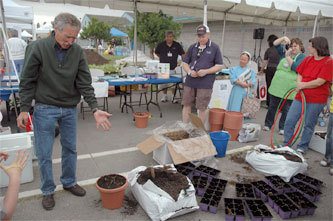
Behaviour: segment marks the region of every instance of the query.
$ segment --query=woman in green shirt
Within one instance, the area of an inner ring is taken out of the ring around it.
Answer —
[[[268,131],[272,126],[274,121],[274,117],[281,99],[285,99],[283,97],[287,91],[291,89],[296,87],[297,74],[296,71],[297,66],[302,62],[305,57],[304,52],[304,47],[302,42],[299,38],[291,39],[290,44],[286,46],[285,58],[281,59],[277,67],[277,70],[274,76],[268,91],[270,95],[270,101],[268,110],[266,116],[265,121],[265,125],[263,130]],[[295,93],[289,96],[282,110],[282,115],[279,122],[279,134],[281,135],[285,134],[283,130],[286,117],[290,106],[295,95]],[[275,40],[278,41],[279,39]],[[290,47],[287,49],[288,46]]]

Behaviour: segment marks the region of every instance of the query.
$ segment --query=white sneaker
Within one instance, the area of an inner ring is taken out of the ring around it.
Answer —
[[[279,130],[279,135],[284,135],[284,130]]]
[[[264,126],[263,129],[263,131],[269,131],[271,129],[267,126]]]
[[[328,167],[330,165],[329,162],[326,161],[328,160],[324,159],[320,161],[320,165],[324,167]]]
[[[296,151],[302,154],[305,154],[305,151],[302,149],[298,148]]]
[[[333,176],[333,167],[331,167],[329,171],[330,175]]]
[[[167,102],[168,100],[168,96],[167,95],[163,95],[162,100],[161,98],[161,102]]]

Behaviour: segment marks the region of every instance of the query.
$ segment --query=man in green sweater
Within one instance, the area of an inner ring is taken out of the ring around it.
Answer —
[[[19,93],[21,100],[21,112],[17,119],[17,126],[24,129],[29,117],[28,112],[31,107],[32,100],[35,99],[34,116],[33,121],[36,153],[40,170],[41,186],[41,190],[43,194],[42,205],[44,209],[49,210],[53,209],[55,203],[53,195],[56,187],[53,179],[52,164],[52,152],[54,140],[54,134],[56,123],[58,123],[60,128],[62,151],[62,174],[60,180],[64,189],[77,196],[83,196],[87,193],[83,188],[78,185],[76,179],[76,167],[77,159],[76,142],[77,120],[77,110],[76,106],[79,102],[82,96],[91,108],[96,122],[97,128],[101,127],[105,130],[111,129],[111,124],[109,120],[110,114],[97,109],[97,101],[94,94],[94,90],[91,84],[91,75],[83,51],[80,46],[74,43],[80,30],[81,25],[79,20],[74,15],[67,13],[62,13],[57,15],[54,21],[54,30],[48,38],[39,40],[32,43],[27,47],[25,58],[25,62],[21,76],[19,88]]]

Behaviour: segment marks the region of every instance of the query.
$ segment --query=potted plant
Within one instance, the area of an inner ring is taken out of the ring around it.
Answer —
[[[111,209],[117,209],[122,207],[123,202],[126,188],[128,187],[128,183],[127,178],[121,175],[117,174],[110,174],[101,177],[97,180],[96,185],[97,188],[100,192],[101,199],[102,201],[102,205],[104,208]]]
[[[137,112],[133,113],[134,118],[136,127],[139,128],[146,128],[148,124],[149,112]]]

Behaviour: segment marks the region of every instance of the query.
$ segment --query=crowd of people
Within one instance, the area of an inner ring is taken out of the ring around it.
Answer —
[[[83,197],[86,193],[85,189],[77,184],[76,173],[77,156],[76,143],[77,121],[77,104],[81,101],[81,95],[91,108],[97,126],[109,131],[111,127],[110,118],[111,114],[98,109],[88,65],[81,48],[75,42],[81,27],[80,21],[73,15],[68,13],[61,13],[54,19],[54,30],[49,37],[30,43],[26,48],[24,66],[16,68],[21,71],[19,90],[21,101],[21,111],[17,119],[17,126],[24,129],[29,119],[29,112],[33,99],[35,101],[33,122],[36,152],[40,174],[41,190],[43,195],[42,205],[45,210],[52,210],[55,205],[54,195],[55,189],[52,167],[52,153],[56,123],[59,124],[61,138],[62,154],[61,158],[62,172],[60,180],[64,189],[76,196]],[[268,109],[264,124],[264,130],[271,129],[278,105],[288,91],[295,89],[294,95],[289,96],[283,109],[279,124],[279,133],[284,136],[284,144],[289,145],[294,133],[295,126],[301,115],[302,109],[306,108],[302,138],[297,146],[297,151],[304,154],[307,150],[319,115],[326,104],[330,93],[330,87],[332,83],[333,61],[330,55],[327,38],[321,37],[314,37],[309,40],[309,56],[305,56],[303,42],[297,38],[290,39],[286,36],[279,38],[272,34],[268,39],[269,48],[265,53],[265,61],[258,74],[265,73],[269,95],[267,99]],[[219,46],[210,40],[210,29],[206,25],[201,25],[196,28],[197,39],[189,48],[186,53],[178,42],[174,41],[174,32],[166,32],[165,41],[158,45],[155,51],[161,62],[170,63],[171,72],[176,68],[178,55],[183,57],[182,67],[186,74],[184,83],[182,103],[183,107],[182,114],[183,123],[189,122],[189,114],[193,105],[197,109],[200,119],[205,122],[209,103],[215,78],[215,74],[223,68],[223,60]],[[243,98],[256,91],[256,74],[248,65],[252,55],[246,51],[242,51],[239,58],[239,65],[230,68],[230,80],[233,86],[227,109],[231,111],[240,111]],[[1,208],[1,219],[10,219],[17,201],[20,175],[27,161],[27,154],[19,151],[16,161],[8,167],[2,167],[10,178],[9,186]],[[331,103],[325,159],[320,162],[322,166],[330,166],[330,174],[333,175],[332,125],[333,103]],[[8,159],[7,153],[0,153],[0,161]]]

